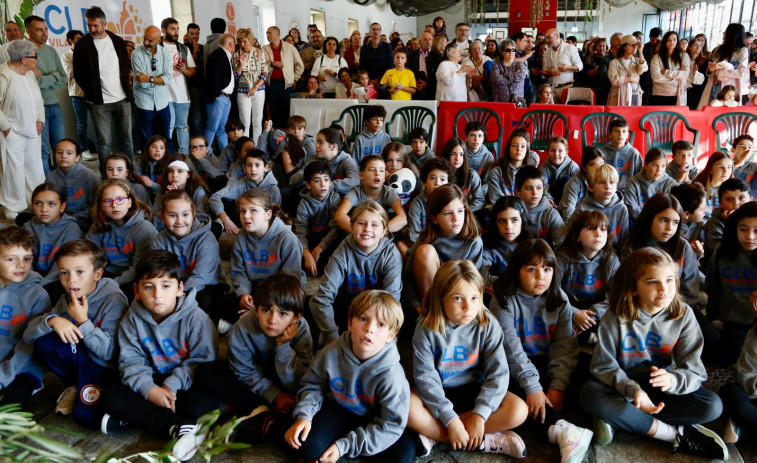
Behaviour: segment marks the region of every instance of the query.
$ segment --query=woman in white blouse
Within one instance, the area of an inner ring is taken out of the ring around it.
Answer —
[[[654,106],[661,105],[687,105],[687,95],[686,91],[691,70],[690,57],[682,51],[678,43],[678,34],[671,30],[663,36],[658,53],[653,56],[650,63],[651,69],[650,73],[653,82],[653,86],[650,104]]]
[[[639,48],[639,43],[636,37],[632,35],[627,35],[622,38],[620,46],[618,50],[618,57],[610,62],[608,69],[608,77],[612,85],[607,103],[608,105],[625,106],[639,106],[643,103],[641,96],[643,93],[639,85],[640,75],[648,70],[648,66]]]
[[[708,66],[708,80],[699,103],[698,110],[707,105],[715,98],[722,88],[728,85],[733,85],[737,91],[737,95],[743,95],[748,92],[748,51],[746,47],[746,39],[744,25],[732,23],[726,29],[723,35],[723,42],[712,51],[712,59]]]
[[[329,37],[325,40],[324,47],[325,52],[321,57],[316,59],[313,65],[311,75],[316,76],[319,81],[319,86],[324,98],[335,98],[336,87],[339,83],[338,78],[338,72],[341,68],[348,67],[346,60],[339,55],[339,43],[337,39],[333,37]]]
[[[469,65],[460,65],[461,54],[461,50],[457,48],[455,42],[451,42],[446,46],[444,55],[445,59],[439,66],[436,73],[437,83],[436,100],[441,101],[466,101],[468,100],[466,75],[474,68]]]

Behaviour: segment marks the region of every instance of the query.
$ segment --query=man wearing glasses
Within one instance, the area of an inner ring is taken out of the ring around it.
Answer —
[[[577,48],[562,40],[557,29],[553,28],[547,31],[545,35],[549,46],[548,47],[544,57],[544,69],[549,71],[550,79],[550,83],[553,89],[553,96],[555,101],[560,100],[564,91],[573,86],[574,76],[574,72],[580,72],[583,68],[583,64],[578,53]]]
[[[134,95],[137,108],[137,119],[141,137],[145,142],[154,135],[161,135],[167,139],[169,152],[173,151],[170,135],[170,122],[171,118],[168,95],[168,88],[173,78],[173,61],[170,53],[165,47],[159,46],[161,39],[161,31],[155,26],[150,26],[145,29],[142,45],[138,46],[132,54],[132,65],[134,76]]]
[[[455,32],[456,38],[455,47],[462,51],[462,61],[465,61],[469,56],[469,49],[471,42],[469,39],[470,31],[470,26],[466,23],[459,23],[456,25]]]

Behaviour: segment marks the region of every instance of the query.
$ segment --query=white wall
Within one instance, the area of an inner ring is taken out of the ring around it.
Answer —
[[[621,8],[613,7],[611,12],[603,13],[605,3],[600,8],[598,35],[608,38],[615,32],[620,32],[626,35],[638,30],[643,32],[643,14],[657,14],[657,9],[644,2],[640,1],[637,3],[631,3]]]
[[[433,19],[438,16],[441,16],[445,20],[447,35],[450,40],[455,36],[455,24],[462,22],[466,22],[465,11],[465,2],[458,2],[445,10],[427,15],[418,16],[416,19],[418,33],[423,32],[425,25],[432,24]]]

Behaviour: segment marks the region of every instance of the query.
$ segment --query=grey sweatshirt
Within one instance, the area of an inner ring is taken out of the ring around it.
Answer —
[[[692,241],[699,240],[704,244],[706,240],[704,231],[705,222],[691,222],[687,223],[681,222],[681,237],[685,239],[690,242]]]
[[[528,211],[532,222],[532,230],[535,236],[543,239],[555,247],[560,246],[564,240],[567,230],[565,223],[558,212],[550,203],[547,197],[543,196],[539,203],[532,209]]]
[[[676,180],[672,178],[665,172],[660,179],[656,181],[650,180],[646,175],[644,170],[642,170],[627,181],[624,193],[624,200],[629,210],[629,214],[631,221],[636,221],[646,201],[657,193],[668,193],[672,187],[678,184]]]
[[[134,279],[134,272],[136,264],[144,251],[150,249],[151,242],[158,233],[153,224],[146,220],[141,209],[136,211],[123,225],[117,226],[109,220],[109,230],[97,233],[91,231],[87,233],[86,238],[98,244],[104,251],[108,260],[106,270],[118,276],[114,279],[120,284],[131,283]]]
[[[135,162],[135,172],[140,176],[145,176],[151,179],[153,184],[150,188],[153,194],[156,194],[159,188],[159,180],[162,174],[162,172],[158,167],[160,161],[154,161],[151,159],[147,160],[148,167],[148,171],[142,171],[140,164]]]
[[[118,332],[118,339],[120,350],[119,367],[122,383],[145,398],[152,388],[164,385],[174,392],[185,391],[191,386],[196,364],[214,361],[216,357],[216,334],[215,329],[207,314],[197,305],[194,288],[184,296],[178,298],[174,312],[159,323],[154,320],[151,312],[139,301],[135,300],[124,317]],[[155,384],[153,375],[166,376],[161,384]]]
[[[375,201],[385,209],[389,213],[393,213],[392,207],[395,202],[400,200],[396,190],[386,185],[382,185],[380,195]],[[352,208],[354,208],[366,201],[373,200],[365,192],[362,184],[354,187],[346,194],[344,195],[344,199],[350,201]]]
[[[641,170],[643,166],[643,159],[638,150],[629,143],[619,149],[615,149],[609,141],[604,147],[600,148],[605,157],[605,162],[615,167],[619,176],[618,189],[624,192],[627,181]]]
[[[543,164],[539,168],[543,176],[545,194],[547,193],[554,198],[556,202],[561,202],[562,196],[564,191],[564,187],[571,178],[580,172],[580,167],[572,159],[567,158],[558,166],[554,165],[548,157]]]
[[[675,162],[674,160],[667,164],[666,173],[672,178],[677,181],[681,171],[681,169]],[[689,182],[691,182],[695,179],[699,172],[698,168],[695,164],[687,167]]]
[[[484,278],[485,285],[492,285],[506,268],[512,254],[519,243],[518,241],[511,243],[501,238],[497,243],[496,247],[490,248],[485,246],[483,252],[482,268],[481,273]]]
[[[733,172],[733,177],[741,178],[751,184],[754,177],[755,173],[757,173],[757,162],[751,161],[746,161],[744,164],[738,167],[734,167]]]
[[[230,367],[241,381],[250,388],[251,392],[261,397],[271,404],[281,392],[296,394],[302,379],[311,363],[313,355],[312,339],[307,321],[302,317],[296,322],[297,334],[290,341],[278,346],[275,337],[270,337],[262,331],[255,313],[251,312],[242,316],[234,326],[229,336],[228,351]]]
[[[477,153],[473,153],[466,145],[465,150],[465,155],[468,162],[468,166],[478,174],[481,180],[481,187],[483,191],[483,197],[487,197],[488,183],[488,173],[495,164],[495,160],[494,156],[485,145],[482,144]]]
[[[546,296],[531,296],[518,289],[514,295],[507,298],[505,308],[500,307],[497,296],[492,298],[491,309],[501,326],[504,334],[504,345],[511,375],[528,395],[542,390],[539,372],[529,358],[546,354],[549,358],[546,382],[547,388],[565,392],[569,384],[571,375],[577,364],[578,356],[578,342],[572,327],[572,322],[575,311],[564,292],[560,290],[561,302],[554,310],[548,311],[546,305]]]
[[[473,169],[469,168],[467,173],[468,179],[468,187],[463,191],[469,207],[474,212],[483,208],[485,204],[485,193],[481,178]]]
[[[132,182],[127,179],[127,182],[132,189],[133,189],[138,200],[148,205],[152,205],[150,198],[150,194],[145,186],[141,184]]]
[[[627,376],[626,370],[645,361],[670,373],[672,387],[665,393],[675,395],[688,394],[697,391],[708,377],[700,357],[704,343],[700,328],[691,309],[687,305],[685,313],[681,319],[671,320],[666,309],[653,316],[642,310],[639,311],[639,319],[629,323],[618,318],[612,311],[608,311],[604,316],[598,330],[598,341],[594,350],[590,370],[598,380],[617,391],[620,395],[628,400],[633,400],[635,392],[642,389],[640,385]]]
[[[490,169],[487,181],[487,196],[490,204],[494,204],[500,196],[511,196],[515,195],[515,176],[517,169],[511,164],[507,164],[507,169],[503,172],[500,165],[495,165]],[[539,166],[539,155],[532,151],[528,155],[528,165]]]
[[[390,135],[382,130],[374,135],[366,128],[359,134],[358,134],[352,147],[352,158],[358,166],[364,157],[371,155],[380,155],[384,147],[392,141]]]
[[[423,327],[423,319],[418,320],[412,341],[413,349],[413,374],[416,391],[431,414],[446,427],[458,415],[453,409],[453,403],[445,397],[444,388],[457,387],[472,383],[482,383],[472,411],[487,420],[493,411],[498,408],[507,392],[509,381],[508,363],[503,348],[504,335],[496,319],[487,310],[485,314],[489,323],[481,327],[475,319],[466,325],[454,325],[447,323],[443,333],[438,333]]]
[[[247,177],[245,172],[243,163],[238,159],[236,159],[229,164],[227,173],[228,177],[228,184],[234,183]]]
[[[415,164],[419,171],[420,171],[427,160],[437,157],[435,154],[428,146],[424,154],[420,156],[416,155],[414,151],[410,151],[407,156],[409,162]]]
[[[81,163],[76,163],[65,175],[61,169],[56,169],[49,172],[46,178],[46,181],[60,186],[66,194],[67,200],[66,213],[72,215],[82,227],[89,226],[91,214],[90,211],[96,200],[95,196],[98,188],[101,183],[100,179],[96,174]]]
[[[53,224],[47,225],[43,224],[35,217],[24,224],[24,228],[32,232],[36,238],[34,249],[34,270],[40,273],[43,277],[41,284],[43,286],[58,280],[58,268],[55,259],[55,255],[60,247],[68,241],[76,240],[82,238],[83,234],[76,219],[64,213],[61,218]]]
[[[318,245],[324,250],[331,246],[338,237],[338,230],[335,225],[334,218],[335,213],[341,203],[341,199],[338,193],[331,187],[324,200],[320,201],[313,196],[311,191],[304,187],[300,193],[300,200],[297,210],[294,230],[304,250],[308,248],[308,238],[312,236],[320,236],[325,233]]]
[[[565,183],[559,205],[558,209],[564,222],[568,223],[570,218],[573,214],[578,203],[581,201],[588,191],[588,183],[584,172],[579,171]]]
[[[28,373],[35,377],[41,385],[44,374],[44,368],[33,355],[33,345],[29,342],[23,341],[22,336],[30,321],[43,313],[50,308],[50,300],[46,291],[41,287],[42,277],[32,270],[23,281],[0,287],[0,390],[6,388],[20,373]]]
[[[221,159],[217,156],[208,153],[206,156],[200,159],[192,158],[192,160],[197,169],[200,176],[206,175],[211,178],[222,176],[224,174],[221,163]]]
[[[561,288],[569,297],[570,302],[579,309],[588,309],[592,304],[605,300],[608,289],[607,285],[621,264],[617,255],[613,254],[608,268],[601,268],[602,258],[600,253],[591,260],[581,253],[579,262],[570,262],[561,252],[558,256],[559,275]]]
[[[232,251],[230,276],[234,284],[236,295],[240,297],[245,294],[253,294],[258,282],[279,271],[300,277],[304,288],[306,284],[306,276],[301,267],[303,248],[296,236],[289,226],[285,225],[278,217],[274,217],[269,229],[261,238],[257,238],[243,230],[238,233]]]
[[[349,154],[343,151],[328,162],[331,171],[332,183],[332,187],[339,195],[343,196],[355,186],[360,184],[360,174],[358,166]],[[301,169],[290,178],[290,184],[294,185],[300,183],[304,182],[303,169]],[[302,164],[305,166],[310,162],[318,158],[314,156],[309,158]]]
[[[192,201],[195,206],[195,212],[210,215],[209,200],[204,189],[200,187],[197,187],[192,195]],[[153,210],[156,214],[155,219],[160,222],[161,226],[161,231],[163,227],[162,221],[157,214],[161,207],[163,192],[161,188],[157,194]]]
[[[746,392],[750,399],[754,400],[757,396],[757,338],[754,329],[750,329],[747,334],[746,338],[744,342],[740,356],[737,362],[734,366],[737,374],[738,385]]]
[[[707,219],[703,228],[704,228],[705,239],[703,244],[705,252],[705,262],[709,262],[717,248],[720,244],[722,240],[726,220],[723,216],[724,211],[722,207],[717,207],[713,209],[712,214],[709,219]]]
[[[379,353],[362,362],[352,352],[351,335],[349,331],[317,353],[308,371],[302,380],[302,384],[293,413],[294,418],[311,421],[321,407],[324,400],[332,400],[342,407],[361,417],[374,416],[373,421],[368,425],[356,428],[334,442],[342,457],[353,458],[378,454],[398,440],[405,428],[409,411],[410,388],[399,360],[400,358],[395,342],[388,342]]]
[[[259,184],[245,177],[235,182],[230,182],[222,189],[212,194],[208,202],[211,210],[215,215],[220,216],[224,211],[222,199],[235,201],[239,199],[243,193],[248,190],[257,188],[265,191],[269,193],[274,204],[281,204],[281,196],[276,179],[269,170]]]
[[[573,215],[584,210],[595,210],[603,213],[608,219],[610,223],[610,235],[613,240],[615,251],[619,252],[622,245],[629,230],[629,222],[628,209],[624,202],[622,193],[618,191],[610,203],[606,207],[594,199],[592,195],[588,194],[577,205]]]
[[[353,298],[365,290],[380,289],[387,291],[399,302],[402,288],[402,257],[390,238],[381,238],[378,247],[368,255],[356,245],[353,234],[349,234],[334,252],[328,261],[316,293],[310,300],[310,311],[321,332],[320,345],[324,345],[338,338],[339,334],[337,324],[334,319],[334,303],[339,293],[347,294]]]
[[[425,228],[427,224],[427,210],[428,192],[424,187],[422,190],[411,202],[408,209],[407,216],[408,223],[406,228],[407,232],[407,236],[411,243],[415,243],[417,240],[420,234]]]
[[[221,151],[221,154],[217,156],[219,158],[221,169],[224,173],[228,173],[232,164],[237,160],[237,156],[235,150],[235,143],[230,141],[228,145]]]
[[[82,343],[88,350],[93,361],[102,367],[116,368],[116,332],[122,317],[128,308],[128,301],[115,280],[108,278],[103,278],[98,282],[94,291],[87,296],[88,308],[88,321],[78,326],[83,336]],[[31,320],[23,336],[24,341],[31,343],[37,339],[54,331],[48,324],[49,319],[58,316],[65,318],[75,324],[74,320],[67,314],[67,308],[71,301],[69,294],[63,294],[53,309]]]
[[[218,241],[215,238],[210,228],[211,221],[208,215],[197,213],[191,227],[191,231],[185,236],[178,238],[165,229],[156,236],[152,243],[152,248],[167,250],[178,257],[182,265],[185,291],[194,288],[199,292],[209,285],[216,285],[227,281],[222,267]]]
[[[755,312],[749,300],[751,294],[757,287],[757,270],[751,262],[753,252],[746,251],[742,247],[737,254],[736,259],[719,258],[716,254],[710,259],[709,268],[706,274],[705,289],[708,296],[707,311],[708,317],[714,320],[716,315],[718,319],[724,322],[730,322],[745,325],[751,324],[755,317]]]

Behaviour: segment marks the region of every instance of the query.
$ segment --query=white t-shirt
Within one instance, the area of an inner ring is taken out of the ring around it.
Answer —
[[[173,78],[168,87],[168,95],[169,101],[176,103],[190,103],[185,76],[181,72],[174,70],[173,73]],[[181,57],[177,45],[168,43],[164,41],[163,46],[168,51],[171,56],[173,65],[177,65]],[[186,59],[186,68],[193,68],[196,66],[191,53],[188,51]]]
[[[461,50],[461,59],[464,60],[469,59],[469,52],[470,44],[468,40],[467,39],[462,42],[455,41],[455,47],[460,50]]]
[[[43,103],[41,93],[35,77],[32,74],[20,75],[11,70],[12,81],[14,89],[9,111],[6,115],[14,132],[27,137],[38,137],[36,125]]]
[[[119,60],[112,41],[109,35],[102,39],[94,39],[93,41],[98,53],[99,69],[99,73],[101,82],[103,102],[105,104],[117,102],[126,98],[125,92],[121,85]]]

